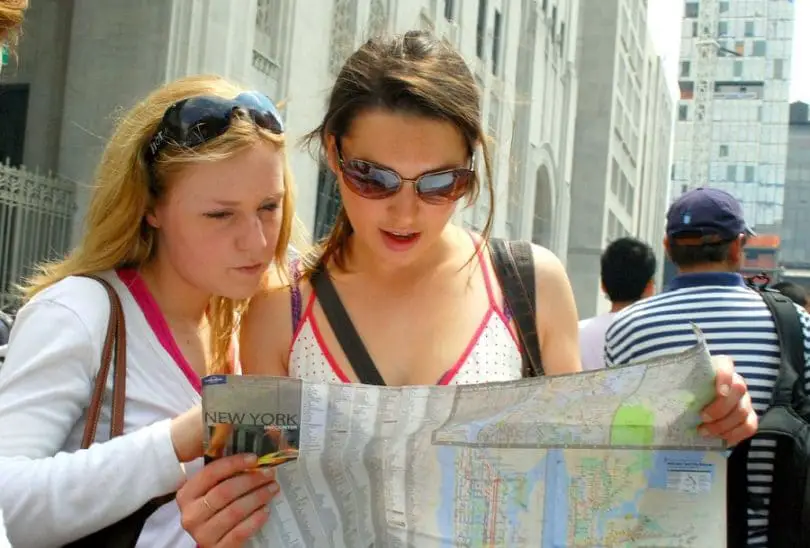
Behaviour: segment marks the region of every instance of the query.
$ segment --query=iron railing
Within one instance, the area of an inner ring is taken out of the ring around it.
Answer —
[[[76,188],[74,183],[49,174],[44,175],[21,168],[15,168],[7,163],[0,165],[0,309],[14,312],[17,307],[18,296],[15,287],[23,278],[31,273],[33,267],[39,262],[64,255],[70,248],[73,217],[76,206]]]

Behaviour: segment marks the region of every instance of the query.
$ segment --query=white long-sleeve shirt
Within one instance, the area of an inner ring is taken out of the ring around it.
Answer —
[[[7,534],[5,528],[4,519],[2,514],[2,510],[0,508],[0,548],[12,548],[8,540]]]
[[[101,284],[87,278],[68,278],[41,292],[20,310],[13,328],[5,362],[0,370],[0,503],[11,543],[16,548],[61,546],[127,516],[152,498],[175,491],[189,474],[200,469],[202,460],[182,466],[177,459],[170,437],[170,420],[200,402],[199,379],[179,353],[159,309],[139,277],[124,284],[116,273],[108,272],[102,275],[114,285],[122,302],[126,323],[127,349],[126,403],[123,436],[108,441],[112,379],[110,374],[96,438],[97,443],[86,450],[79,450],[93,383],[100,365],[100,357],[109,317],[109,300]],[[174,501],[162,507],[148,520],[139,540],[138,547],[192,547],[196,544],[181,527],[178,506]]]

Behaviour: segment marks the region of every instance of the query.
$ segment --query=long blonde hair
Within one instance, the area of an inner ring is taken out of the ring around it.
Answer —
[[[25,10],[28,8],[28,0],[0,0],[0,45],[6,40],[13,53],[16,45],[19,29],[23,22]]]
[[[64,260],[40,265],[36,274],[21,288],[26,301],[44,289],[69,276],[142,265],[153,257],[156,232],[145,220],[145,216],[163,192],[172,172],[185,164],[219,160],[233,155],[258,142],[271,143],[286,155],[286,145],[284,137],[259,128],[249,121],[236,117],[226,133],[192,150],[175,146],[167,147],[159,156],[153,167],[157,189],[150,193],[150,176],[142,152],[157,129],[167,108],[179,100],[207,94],[231,99],[244,90],[217,76],[203,75],[183,78],[168,84],[150,94],[127,113],[119,122],[106,147],[95,176],[95,183],[85,221],[85,229],[80,243]],[[209,373],[222,373],[228,369],[232,335],[236,332],[238,319],[247,302],[212,295],[208,310],[211,339],[212,359],[207,368]],[[285,157],[283,214],[274,263],[281,273],[285,272],[287,250],[293,229],[294,209],[293,182],[288,162]]]

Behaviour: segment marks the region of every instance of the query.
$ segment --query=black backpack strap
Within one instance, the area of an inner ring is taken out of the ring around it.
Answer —
[[[798,309],[789,297],[772,290],[764,289],[760,294],[771,312],[778,336],[781,356],[779,373],[775,384],[770,408],[760,419],[757,435],[767,435],[777,440],[775,449],[774,476],[770,500],[768,534],[769,546],[810,546],[810,457],[810,430],[808,426],[810,418],[810,403],[806,393],[804,372],[806,365],[804,331]]]
[[[536,299],[534,258],[531,243],[527,241],[505,241],[501,239],[493,238],[488,241],[494,269],[504,296],[505,303],[511,310],[517,326],[518,335],[523,349],[523,377],[543,376],[544,373],[539,348],[539,342],[537,330],[535,305]]]
[[[763,290],[761,295],[773,318],[777,333],[781,356],[779,373],[772,395],[771,407],[780,406],[791,406],[799,403],[801,398],[805,395],[803,371],[805,367],[804,338],[800,317],[795,305],[792,300],[778,292],[767,290]]]
[[[385,383],[354,326],[345,308],[340,299],[327,271],[322,266],[311,276],[311,284],[322,309],[336,337],[359,381],[363,384],[385,386]]]

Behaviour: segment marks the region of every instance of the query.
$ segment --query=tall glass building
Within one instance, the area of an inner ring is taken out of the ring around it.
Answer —
[[[781,223],[786,172],[792,44],[794,28],[794,6],[792,0],[728,0],[717,2],[717,39],[720,51],[714,67],[715,92],[712,107],[712,140],[706,144],[710,150],[709,185],[723,189],[733,194],[743,203],[748,222],[770,232]],[[672,199],[693,186],[691,179],[691,158],[694,147],[692,125],[694,110],[695,69],[698,61],[696,44],[700,1],[687,0],[684,7],[679,74],[680,98],[677,110],[675,143],[671,191]]]

